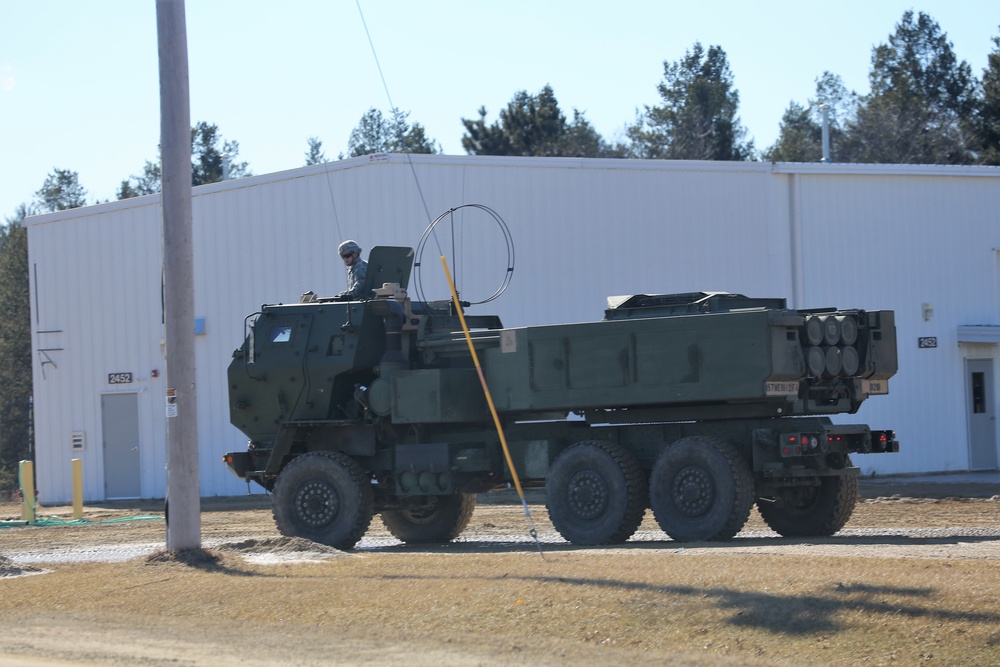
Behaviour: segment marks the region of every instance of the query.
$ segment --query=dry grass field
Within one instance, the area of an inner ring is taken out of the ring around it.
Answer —
[[[390,537],[377,518],[357,550],[345,553],[278,536],[263,500],[206,502],[202,517],[203,551],[170,555],[162,551],[165,527],[159,518],[109,523],[108,519],[157,514],[153,505],[87,507],[87,524],[0,528],[0,576],[0,591],[0,613],[6,621],[0,639],[0,667],[19,665],[391,665],[623,665],[677,664],[1000,665],[1000,498],[933,499],[898,497],[864,499],[844,532],[831,538],[794,540],[772,534],[754,513],[746,529],[732,542],[679,544],[667,539],[648,515],[635,538],[617,548],[580,548],[564,543],[548,524],[543,506],[532,506],[543,554],[527,535],[527,523],[519,505],[480,504],[466,533],[454,544],[430,548],[405,547]],[[16,506],[0,506],[0,519],[16,516]],[[49,508],[52,513],[68,518],[70,508]]]

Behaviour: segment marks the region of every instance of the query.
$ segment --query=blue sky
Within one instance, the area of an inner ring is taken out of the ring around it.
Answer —
[[[186,4],[192,120],[216,123],[225,138],[240,142],[240,156],[256,175],[303,166],[309,136],[319,136],[330,159],[346,151],[348,136],[368,108],[390,108],[358,8],[359,3],[394,104],[411,115],[448,154],[461,154],[462,118],[475,118],[480,106],[486,106],[490,123],[519,89],[535,93],[549,83],[567,116],[578,108],[606,139],[619,138],[639,108],[657,103],[664,61],[677,61],[697,41],[725,49],[741,99],[740,118],[759,149],[775,141],[780,118],[791,100],[804,103],[814,94],[815,79],[827,70],[840,75],[849,88],[865,94],[872,47],[885,42],[906,9],[927,12],[940,24],[960,57],[980,76],[1000,29],[1000,3],[996,0],[843,0],[839,2],[750,1],[676,2],[671,0],[623,2],[570,1],[348,0],[188,0]],[[12,215],[18,204],[29,202],[54,167],[77,171],[90,201],[113,199],[119,183],[158,155],[158,67],[154,0],[0,0],[0,218]]]

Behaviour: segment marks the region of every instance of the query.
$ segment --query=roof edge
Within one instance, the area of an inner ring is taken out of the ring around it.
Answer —
[[[527,165],[548,168],[599,169],[657,171],[739,172],[784,174],[914,176],[989,177],[1000,178],[1000,167],[975,165],[894,165],[874,164],[757,162],[599,158],[453,155],[431,154],[375,153],[367,155],[197,186],[192,189],[192,196],[197,197],[223,190],[236,189],[344,170],[385,165],[459,166],[466,165],[514,167]],[[83,207],[26,217],[23,223],[26,227],[140,206],[160,206],[160,193],[91,205]]]

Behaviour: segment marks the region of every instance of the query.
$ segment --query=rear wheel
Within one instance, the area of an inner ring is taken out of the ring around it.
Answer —
[[[382,511],[381,516],[382,522],[394,537],[409,544],[448,543],[463,532],[470,522],[476,503],[476,496],[472,494],[455,494],[446,496],[430,496],[419,498],[421,502],[413,501],[412,505],[399,509]]]
[[[341,549],[351,549],[365,533],[373,516],[373,494],[370,480],[364,470],[351,458],[339,452],[312,452],[297,457],[282,470],[276,481],[272,501],[272,512],[279,532],[285,536],[300,537]]]
[[[665,533],[677,541],[726,540],[736,535],[746,523],[753,504],[753,478],[747,462],[733,446],[719,439],[706,437],[688,437],[680,440],[668,447],[658,458],[650,477],[650,502],[657,522]]]
[[[814,486],[781,488],[772,498],[758,498],[757,503],[758,511],[765,523],[776,532],[787,537],[814,536],[831,536],[844,527],[851,516],[856,504],[858,492],[858,478],[852,474],[847,476],[821,477],[817,479],[818,484]]]
[[[635,458],[620,445],[599,441],[578,443],[566,449],[558,456],[551,469],[546,484],[546,506],[553,525],[565,539],[575,544],[590,545],[623,543],[638,529],[644,513],[647,499],[645,478]]]

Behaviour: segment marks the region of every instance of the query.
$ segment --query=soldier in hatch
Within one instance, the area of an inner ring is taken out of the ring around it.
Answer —
[[[360,292],[365,280],[367,268],[367,262],[361,258],[362,248],[353,240],[346,240],[339,245],[338,252],[347,268],[348,288],[336,296],[343,300],[355,300],[361,297]]]

